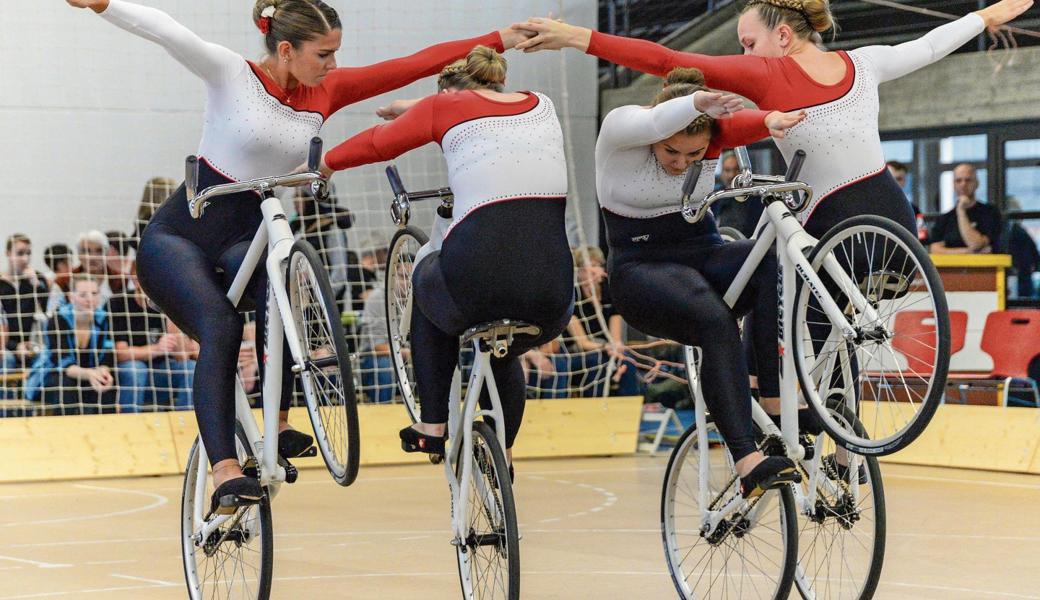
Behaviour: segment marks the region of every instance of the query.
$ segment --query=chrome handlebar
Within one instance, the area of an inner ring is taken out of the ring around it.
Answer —
[[[441,200],[441,205],[437,210],[439,215],[450,219],[453,206],[454,196],[451,188],[444,188],[415,192],[406,192],[395,165],[391,165],[386,168],[386,174],[394,194],[390,209],[392,218],[395,224],[402,227],[408,224],[410,217],[410,201],[415,200],[437,199]]]
[[[207,207],[215,197],[249,191],[254,191],[263,195],[277,187],[294,186],[310,182],[312,192],[319,201],[328,199],[328,182],[319,171],[322,143],[321,138],[315,137],[311,142],[308,163],[309,171],[278,176],[260,178],[239,182],[210,186],[200,193],[197,192],[198,180],[198,158],[190,155],[186,160],[186,168],[185,185],[190,215],[195,219],[200,219]]]
[[[721,190],[712,193],[699,202],[693,202],[690,197],[695,184],[690,186],[690,176],[700,177],[701,163],[697,163],[691,168],[683,187],[682,207],[681,212],[684,219],[690,223],[699,223],[715,203],[724,199],[736,199],[742,202],[750,196],[758,196],[764,198],[779,198],[793,212],[800,212],[808,206],[813,196],[812,188],[807,184],[796,180],[805,159],[805,152],[800,149],[796,152],[785,176],[757,175],[752,173],[746,147],[737,147],[735,153],[740,171],[733,181],[734,188]]]

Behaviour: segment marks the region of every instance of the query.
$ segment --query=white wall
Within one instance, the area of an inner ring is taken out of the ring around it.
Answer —
[[[156,174],[183,179],[183,157],[195,152],[201,129],[204,96],[202,84],[157,46],[114,27],[87,11],[72,9],[60,0],[35,0],[15,3],[8,0],[0,19],[4,22],[0,39],[0,144],[0,237],[20,230],[33,238],[37,265],[44,246],[58,241],[72,244],[78,232],[89,228],[129,230],[144,182]],[[484,33],[529,16],[564,10],[567,21],[594,26],[597,8],[594,0],[407,0],[396,2],[356,2],[332,0],[344,24],[344,44],[337,57],[340,65],[361,65],[413,52],[432,43]],[[596,215],[592,158],[596,130],[597,96],[594,59],[573,52],[526,55],[510,52],[510,88],[541,90],[552,97],[573,141],[572,158],[586,226],[594,228]],[[140,0],[165,11],[208,40],[227,46],[254,60],[262,56],[260,37],[250,19],[252,3],[241,0]],[[358,244],[366,226],[390,227],[383,207],[388,194],[380,165],[336,175],[337,187],[359,219],[350,245]],[[396,93],[348,107],[329,121],[322,134],[329,145],[377,122],[373,110],[392,97],[413,97],[433,93],[435,82],[430,78]],[[443,160],[433,145],[397,161],[410,188],[444,185]]]

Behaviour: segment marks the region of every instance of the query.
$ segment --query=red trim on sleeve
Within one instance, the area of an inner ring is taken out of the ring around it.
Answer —
[[[443,67],[458,59],[465,57],[475,46],[482,45],[489,46],[500,52],[505,52],[501,36],[497,31],[482,36],[434,45],[409,56],[393,59],[362,67],[349,67],[334,69],[320,85],[329,94],[329,115],[350,104],[400,88],[422,78],[438,74]]]
[[[704,73],[708,87],[737,93],[757,103],[768,94],[773,81],[774,68],[770,59],[760,57],[739,55],[723,56],[713,56],[675,51],[652,42],[601,33],[593,30],[587,53],[622,66],[664,78],[675,67],[691,67],[700,69]]]

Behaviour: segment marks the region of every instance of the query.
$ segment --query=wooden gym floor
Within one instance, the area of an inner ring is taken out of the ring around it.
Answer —
[[[448,498],[440,466],[365,467],[352,488],[338,488],[322,470],[303,470],[300,483],[285,488],[274,504],[275,545],[274,598],[454,599],[459,597],[454,553],[448,543]],[[179,543],[180,478],[164,477],[0,486],[0,600],[39,598],[174,599],[185,598]],[[522,597],[536,599],[639,599],[676,597],[663,561],[658,522],[660,484],[667,456],[518,462],[516,487],[521,522]],[[1040,599],[1040,477],[883,464],[889,515],[888,551],[877,599]]]

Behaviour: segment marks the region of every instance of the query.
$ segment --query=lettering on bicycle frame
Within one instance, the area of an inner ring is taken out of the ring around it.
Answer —
[[[784,296],[783,289],[783,261],[779,260],[777,264],[777,312],[778,316],[777,321],[778,333],[778,356],[783,357],[784,353],[784,304],[783,300]]]

